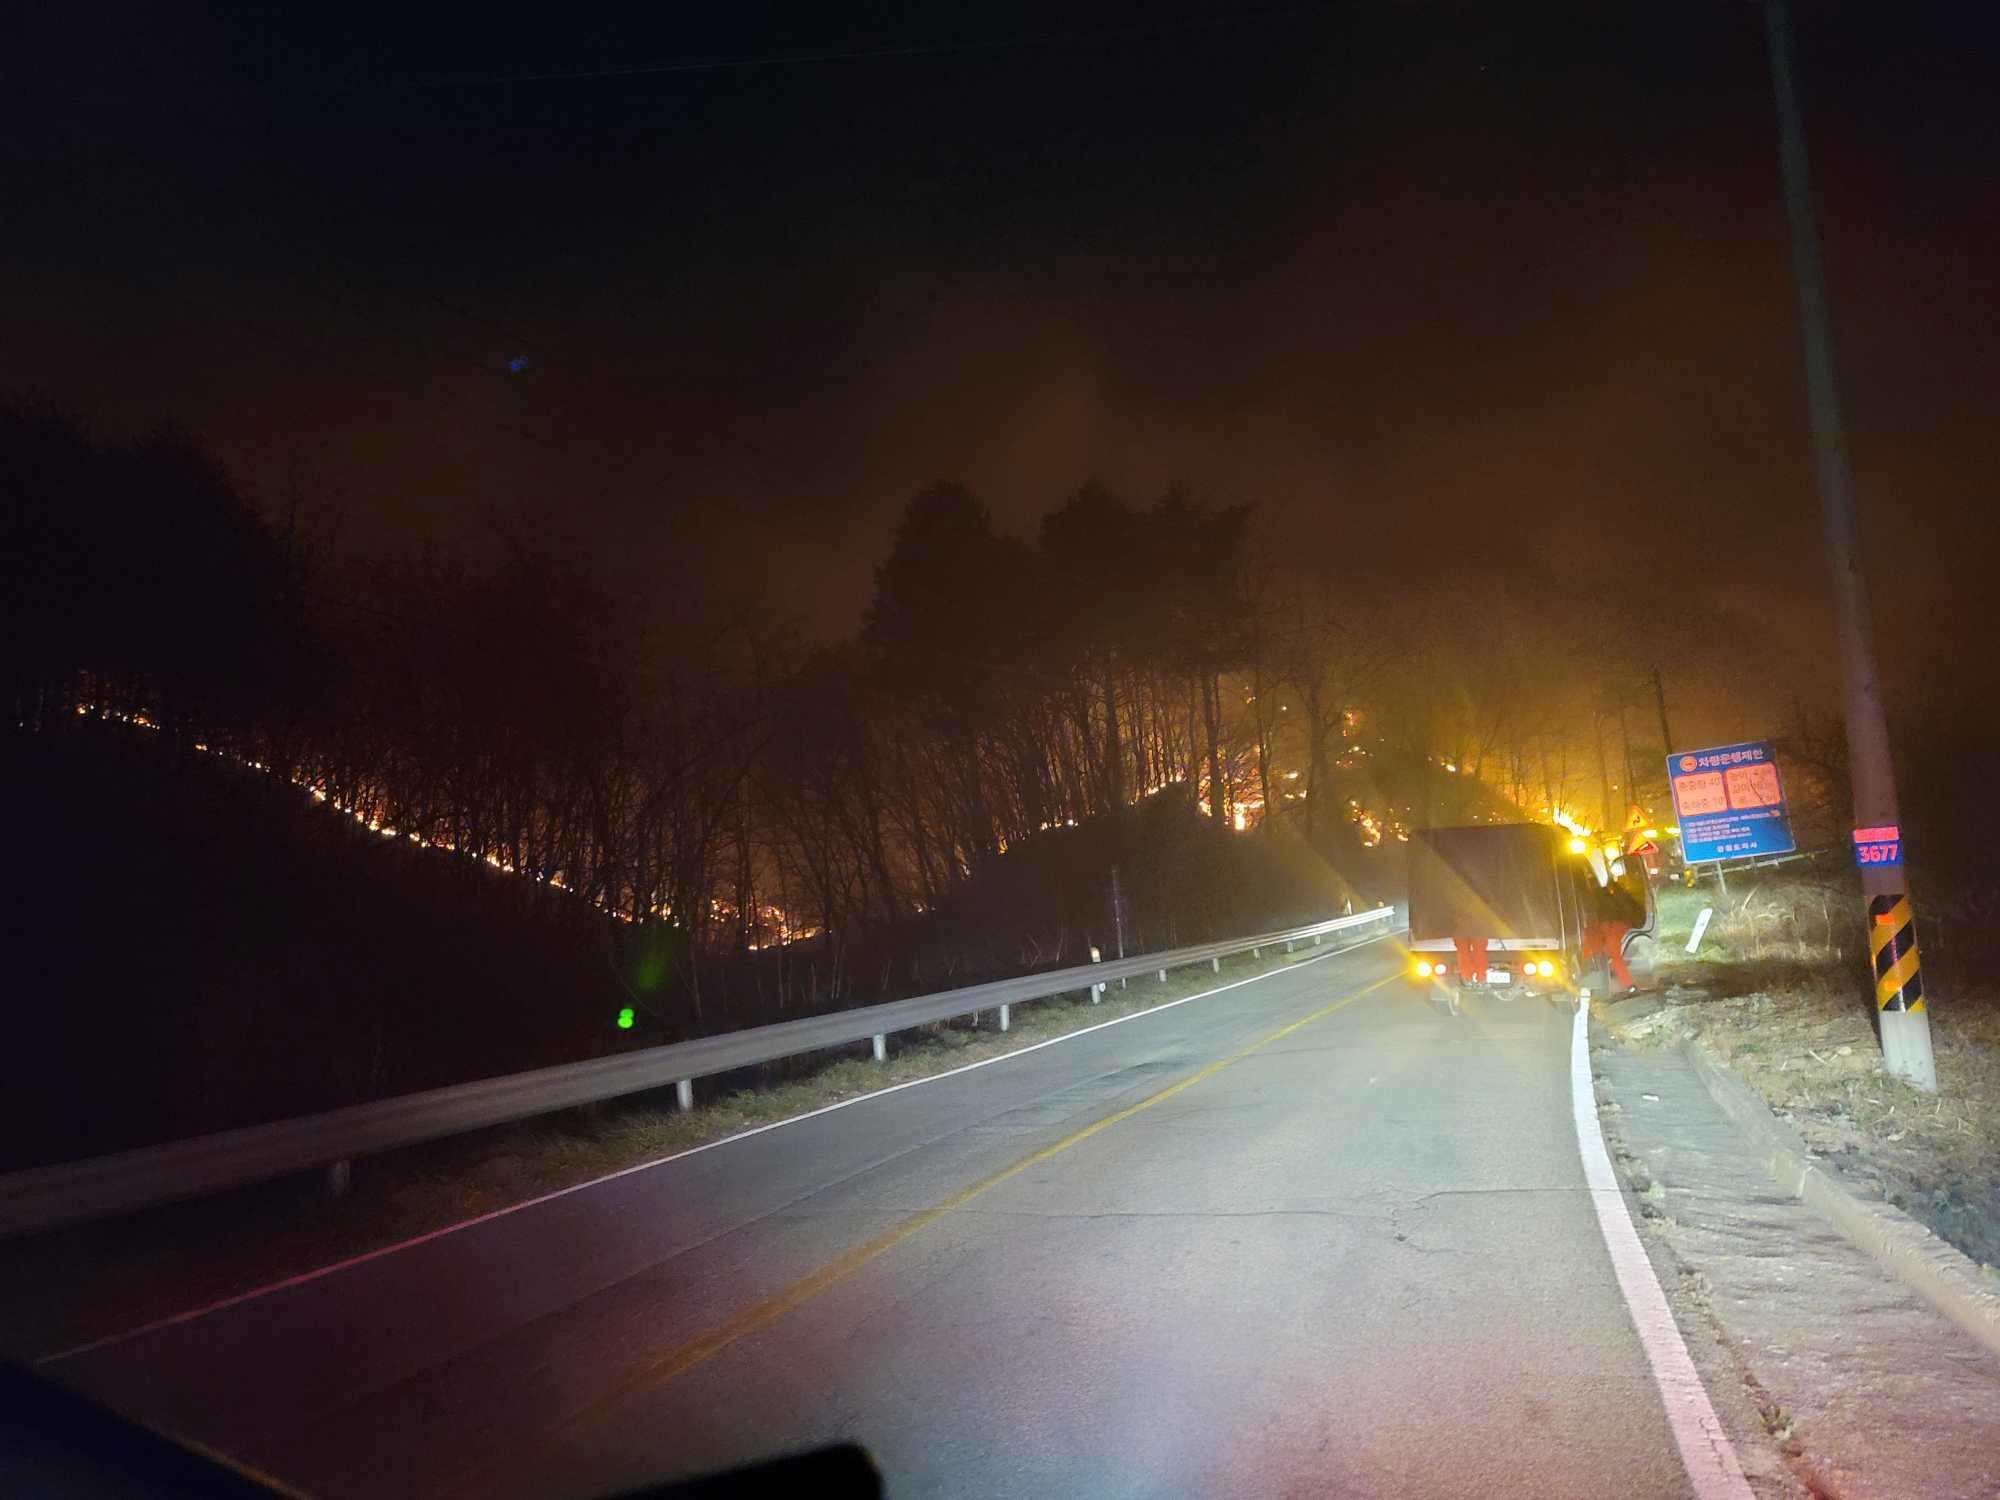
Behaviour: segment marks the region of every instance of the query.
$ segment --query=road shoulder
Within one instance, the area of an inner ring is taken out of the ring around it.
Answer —
[[[1911,1496],[1989,1500],[2000,1488],[2000,1362],[1883,1270],[1879,1264],[1772,1180],[1750,1143],[1717,1105],[1687,1058],[1675,1049],[1622,1043],[1592,1026],[1592,1062],[1605,1137],[1639,1211],[1641,1236],[1722,1420],[1736,1440],[1746,1474],[1759,1495],[1819,1494],[1846,1500]]]

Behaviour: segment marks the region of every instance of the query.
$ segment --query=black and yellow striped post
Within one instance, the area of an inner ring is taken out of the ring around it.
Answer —
[[[1924,1011],[1923,990],[1913,911],[1906,893],[1878,894],[1870,898],[1870,940],[1878,1008],[1885,1012]]]

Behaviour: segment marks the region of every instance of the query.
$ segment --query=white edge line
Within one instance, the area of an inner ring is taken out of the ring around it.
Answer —
[[[1730,1439],[1716,1415],[1636,1231],[1608,1155],[1598,1117],[1588,1043],[1588,1001],[1578,1005],[1573,1028],[1571,1070],[1574,1121],[1583,1168],[1598,1222],[1625,1302],[1648,1359],[1686,1472],[1698,1500],[1754,1500]]]
[[[35,1366],[51,1365],[218,1312],[233,1306],[326,1277],[575,1193],[854,1105],[1012,1059],[1122,1023],[1152,1015],[1315,963],[1378,942],[1402,929],[1393,929],[1297,962],[1088,1026],[992,1057],[855,1096],[564,1187],[332,1263],[235,1294],[35,1360]]]

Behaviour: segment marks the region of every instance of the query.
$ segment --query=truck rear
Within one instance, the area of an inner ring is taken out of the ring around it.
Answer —
[[[1453,1005],[1459,988],[1469,986],[1556,996],[1572,995],[1580,969],[1584,929],[1592,919],[1594,879],[1588,864],[1571,853],[1566,832],[1541,824],[1494,824],[1424,830],[1413,835],[1409,870],[1409,940],[1415,977],[1441,985]]]

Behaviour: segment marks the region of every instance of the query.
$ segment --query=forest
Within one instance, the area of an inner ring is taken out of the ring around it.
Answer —
[[[94,442],[76,422],[17,398],[3,417],[12,487],[7,665],[16,728],[42,733],[80,713],[141,721],[167,744],[204,749],[285,778],[370,826],[563,889],[627,920],[674,922],[703,946],[758,948],[808,934],[851,934],[933,909],[1009,848],[1155,798],[1183,803],[1217,834],[1293,835],[1351,879],[1357,852],[1422,822],[1495,804],[1597,815],[1607,724],[1612,787],[1660,758],[1642,701],[1592,714],[1609,682],[1644,679],[1645,623],[1534,565],[1505,569],[1469,599],[1451,578],[1413,586],[1378,571],[1364,525],[1324,539],[1262,536],[1251,505],[1116,496],[1090,483],[1053,502],[1032,539],[1000,535],[971,491],[942,481],[909,500],[861,629],[848,641],[804,642],[782,621],[674,620],[671,602],[551,552],[400,558],[360,579],[333,574],[307,545],[264,519],[189,436],[167,431],[127,445]]]
[[[269,1047],[291,1027],[320,1039],[271,1071],[286,1101],[329,1103],[1081,960],[1092,946],[1133,952],[1274,927],[1397,896],[1407,834],[1428,824],[1555,815],[1620,824],[1631,801],[1657,816],[1668,697],[1653,674],[1713,623],[1680,617],[1619,585],[1566,578],[1534,548],[1476,576],[1376,554],[1364,519],[1312,537],[1279,533],[1251,503],[1118,495],[1088,482],[1052,500],[1032,536],[1006,535],[965,485],[939,481],[909,498],[858,628],[845,640],[811,640],[784,619],[696,618],[645,582],[546,547],[354,561],[331,556],[258,508],[188,433],[109,441],[41,401],[15,396],[0,408],[11,783],[44,788],[18,822],[42,891],[14,917],[48,943],[46,1041],[59,1056],[108,1045],[69,953],[123,922],[158,955],[191,920],[172,903],[201,887],[205,930],[249,922],[234,884],[283,869],[316,908],[373,912],[361,932],[335,925],[221,977],[208,959],[154,962],[161,1003],[121,1030],[120,1047],[226,1055],[248,1027]],[[1810,837],[1828,839],[1841,818],[1838,735],[1800,714],[1786,744]],[[159,880],[128,860],[121,827],[184,851],[217,829],[213,879]],[[86,852],[43,852],[84,826],[100,829]],[[316,996],[272,1021],[271,989]],[[423,1005],[392,998],[398,976],[422,976]],[[614,1033],[609,1017],[636,1001],[637,1025]]]

